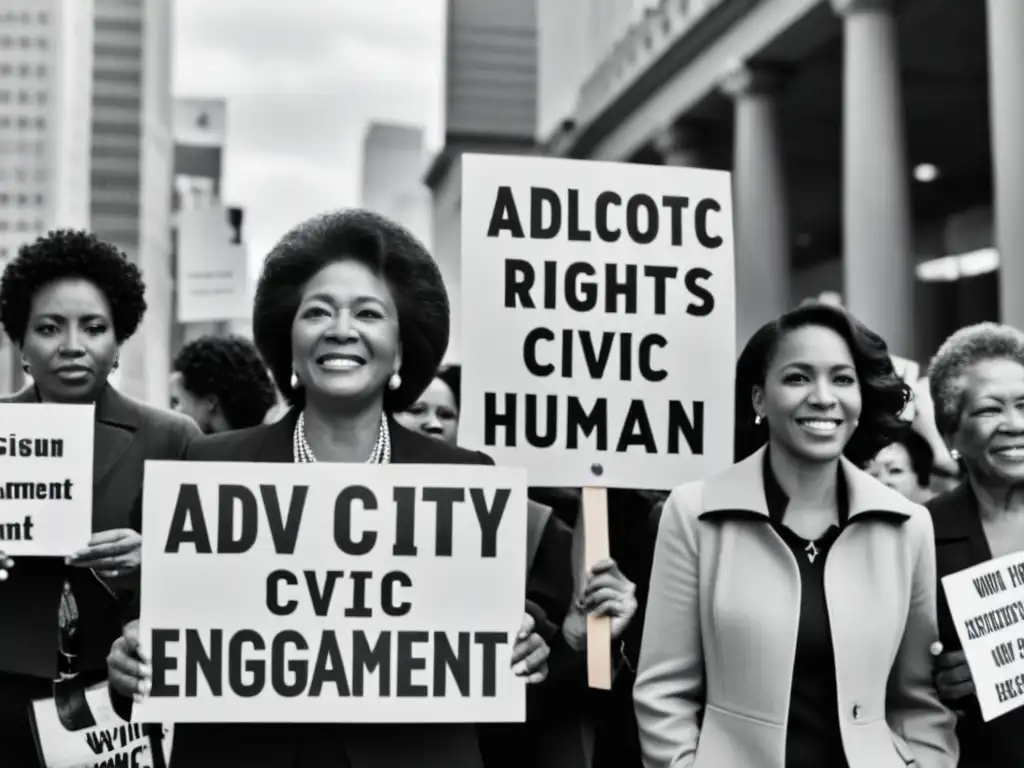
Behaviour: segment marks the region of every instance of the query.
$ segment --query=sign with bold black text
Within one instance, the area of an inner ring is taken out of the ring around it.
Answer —
[[[483,466],[198,463],[149,461],[145,469],[140,631],[153,665],[152,694],[132,713],[136,722],[521,722],[525,716],[525,684],[511,670],[511,655],[524,611],[526,543],[526,475],[522,470]]]
[[[720,171],[543,158],[467,155],[463,159],[462,235],[463,303],[463,367],[460,440],[493,456],[499,464],[526,466],[532,486],[602,486],[626,488],[667,488],[719,469],[731,462],[735,355],[735,289],[730,175]]]

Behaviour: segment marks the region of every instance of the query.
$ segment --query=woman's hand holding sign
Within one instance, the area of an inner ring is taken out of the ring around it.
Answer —
[[[141,534],[131,529],[115,529],[94,534],[86,547],[72,554],[66,561],[70,566],[93,569],[100,578],[111,579],[132,575],[137,571],[141,563]]]
[[[9,576],[9,570],[13,568],[15,564],[13,560],[8,557],[3,551],[0,551],[0,582],[6,581]]]
[[[139,640],[139,621],[135,620],[130,622],[123,628],[121,637],[115,641],[107,658],[109,682],[114,691],[139,703],[149,693],[152,682],[152,667],[148,656],[143,649]]]
[[[573,604],[563,624],[562,631],[567,644],[576,651],[586,649],[587,616],[611,616],[611,639],[619,639],[639,608],[635,595],[636,585],[623,575],[614,560],[603,560],[594,565],[582,594]]]
[[[525,677],[528,683],[532,684],[539,683],[546,679],[548,672],[548,659],[550,648],[540,635],[535,631],[535,619],[527,613],[517,634],[512,656],[512,665],[514,673],[519,677]]]
[[[935,684],[941,699],[946,702],[953,702],[975,693],[975,688],[972,675],[963,650],[957,651],[943,652],[943,647],[941,643],[937,642],[931,645],[931,652],[935,659],[935,672],[934,676]]]

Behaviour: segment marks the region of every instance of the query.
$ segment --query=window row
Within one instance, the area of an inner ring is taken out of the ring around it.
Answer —
[[[17,103],[23,105],[28,105],[33,103],[40,104],[44,104],[48,101],[47,93],[40,91],[35,93],[33,98],[32,92],[22,90],[16,93],[5,89],[0,89],[0,104]]]
[[[41,11],[34,14],[28,11],[20,11],[8,10],[3,16],[3,21],[11,23],[15,23],[19,22],[25,24],[37,23],[41,25],[45,25],[49,23],[49,13]]]
[[[14,48],[29,49],[34,47],[40,50],[47,50],[49,47],[49,39],[45,37],[40,37],[34,38],[27,36],[14,37],[9,35],[2,35],[0,38],[0,49],[10,49]]]
[[[18,65],[14,65],[9,63],[2,63],[0,66],[0,76],[14,76],[15,74],[21,77],[33,77],[44,78],[48,73],[48,68],[46,64],[31,64],[23,63]]]
[[[33,128],[43,130],[46,126],[46,121],[44,117],[40,117],[32,118],[23,116],[16,118],[10,117],[3,114],[0,118],[0,129],[10,128],[15,127],[19,129],[26,130]]]

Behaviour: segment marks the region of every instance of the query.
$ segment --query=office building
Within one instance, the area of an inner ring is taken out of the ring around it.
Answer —
[[[757,326],[808,296],[837,291],[851,311],[887,338],[894,353],[924,361],[950,332],[970,322],[997,320],[1024,327],[1024,114],[1024,3],[1019,0],[759,0],[661,0],[639,4],[624,0],[570,1],[576,8],[547,9],[541,40],[582,41],[573,31],[618,18],[612,44],[573,54],[585,64],[557,66],[569,53],[541,52],[541,91],[563,115],[546,117],[546,150],[555,156],[730,169],[734,175],[739,340],[743,342]],[[622,12],[599,18],[604,3],[618,3]]]
[[[444,117],[445,129],[444,146],[430,165],[424,180],[433,195],[433,249],[447,284],[452,308],[452,332],[447,361],[460,362],[461,308],[461,159],[462,153],[531,154],[537,151],[537,8],[534,2],[509,2],[505,0],[448,0]]]
[[[93,52],[92,0],[0,0],[0,270],[21,245],[57,227],[89,227],[91,78]],[[18,354],[5,339],[0,355],[0,393],[19,388],[23,382]]]
[[[361,195],[361,206],[379,213],[405,226],[429,248],[431,247],[431,203],[429,191],[422,182],[426,159],[423,128],[378,122],[371,122],[364,137]]]
[[[138,264],[146,279],[148,308],[143,325],[122,351],[118,385],[127,395],[158,405],[166,404],[173,314],[171,255],[171,197],[173,160],[171,75],[172,53],[170,0],[94,0],[94,40],[92,140],[91,224],[97,236],[120,247]]]

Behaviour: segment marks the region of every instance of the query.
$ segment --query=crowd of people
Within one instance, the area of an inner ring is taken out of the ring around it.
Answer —
[[[529,682],[526,723],[459,725],[176,724],[170,768],[233,765],[303,768],[566,766],[573,768],[897,768],[983,768],[1024,765],[1024,708],[984,723],[940,578],[1024,547],[1024,331],[988,322],[962,329],[942,344],[921,382],[905,382],[895,371],[885,341],[840,307],[811,302],[770,321],[746,343],[735,368],[735,464],[720,474],[671,489],[609,490],[611,558],[583,573],[580,563],[580,488],[530,489],[523,619],[513,654],[514,672]],[[144,461],[492,464],[488,455],[459,447],[460,369],[441,365],[448,345],[450,308],[440,270],[422,245],[401,226],[368,211],[349,210],[316,217],[288,231],[265,259],[253,306],[254,344],[239,338],[202,337],[185,345],[173,361],[168,408],[136,403],[109,384],[123,344],[139,329],[146,309],[144,277],[123,253],[86,232],[60,229],[22,248],[0,279],[0,323],[20,352],[31,384],[7,402],[95,404],[93,537],[67,559],[0,557],[0,765],[42,768],[28,711],[32,702],[107,680],[115,708],[125,718],[149,690],[153,673],[138,631]],[[611,616],[614,676],[611,692],[590,690],[586,675],[587,616]]]

